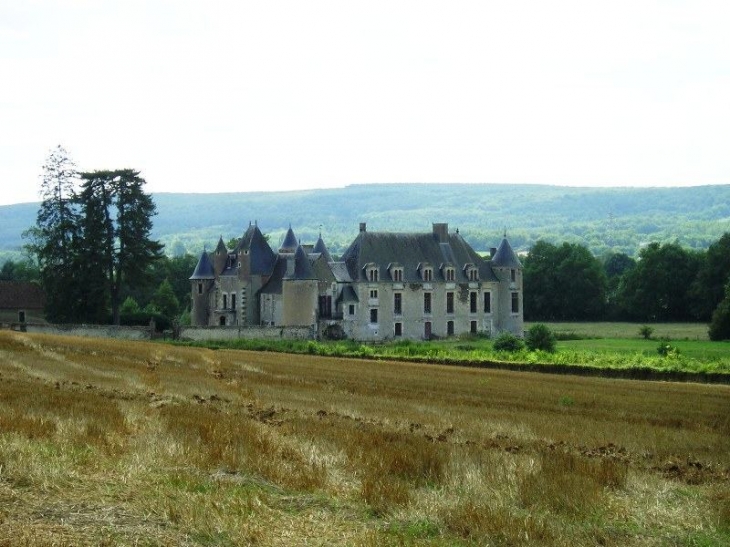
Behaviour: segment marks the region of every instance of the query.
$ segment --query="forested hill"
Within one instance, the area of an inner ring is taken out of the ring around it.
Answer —
[[[566,241],[587,245],[596,255],[610,249],[635,255],[645,243],[675,241],[689,248],[705,248],[730,228],[730,185],[707,186],[684,188],[576,188],[541,185],[462,184],[369,184],[333,189],[286,192],[251,192],[208,194],[161,193],[154,195],[159,214],[155,217],[153,236],[165,243],[169,254],[199,253],[205,245],[210,249],[222,234],[225,241],[241,236],[250,221],[258,221],[262,231],[271,235],[272,246],[278,244],[290,223],[303,243],[313,243],[320,231],[333,253],[341,252],[357,234],[359,222],[367,222],[369,231],[430,231],[432,222],[448,222],[452,230],[459,228],[463,236],[478,250],[484,251],[498,243],[505,228],[514,247],[525,250],[540,238],[557,244]],[[34,223],[37,204],[0,206],[0,251],[18,250],[22,244],[20,233]]]

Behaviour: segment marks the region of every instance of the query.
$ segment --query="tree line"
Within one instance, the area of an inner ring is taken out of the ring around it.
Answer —
[[[624,253],[608,253],[598,258],[582,245],[573,243],[558,245],[539,240],[524,259],[525,319],[531,321],[582,321],[623,320],[645,322],[698,321],[711,323],[710,334],[713,339],[730,339],[730,233],[725,233],[705,251],[688,250],[676,243],[652,243],[642,248],[637,260]]]

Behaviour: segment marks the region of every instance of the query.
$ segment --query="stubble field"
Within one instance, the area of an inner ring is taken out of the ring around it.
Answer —
[[[553,545],[713,545],[730,543],[730,390],[729,386],[628,381],[296,355],[174,347],[167,345],[35,335],[0,331],[0,545],[516,545],[534,543]]]

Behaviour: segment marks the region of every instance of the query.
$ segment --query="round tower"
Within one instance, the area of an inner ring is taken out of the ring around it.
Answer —
[[[191,283],[191,322],[192,326],[207,326],[209,321],[209,303],[215,280],[215,275],[214,266],[207,252],[204,250],[192,275],[189,279]]]
[[[497,297],[496,328],[498,332],[509,332],[517,336],[523,337],[524,332],[523,309],[523,286],[522,265],[510,245],[505,234],[502,241],[492,257],[490,264],[499,281],[499,288]]]

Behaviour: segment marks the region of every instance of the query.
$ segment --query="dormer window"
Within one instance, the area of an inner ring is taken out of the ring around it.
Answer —
[[[466,276],[469,281],[479,281],[479,272],[475,265],[471,263],[467,263],[464,267],[464,272]]]
[[[397,264],[390,264],[388,268],[389,270],[392,281],[397,282],[403,282],[403,267]]]
[[[433,269],[430,265],[423,263],[419,264],[419,268],[421,275],[422,280],[425,282],[429,282],[433,280]]]
[[[455,280],[455,268],[452,266],[443,266],[442,269],[442,274],[445,280],[451,282]]]
[[[376,264],[367,264],[364,268],[367,280],[371,282],[379,282],[379,270]]]

